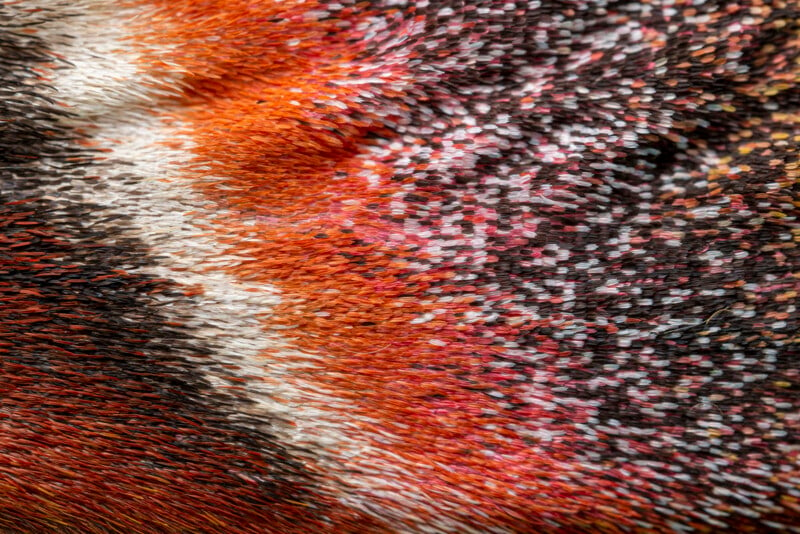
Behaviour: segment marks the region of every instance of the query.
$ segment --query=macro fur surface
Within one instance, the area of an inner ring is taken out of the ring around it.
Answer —
[[[361,533],[621,534],[630,533],[800,532],[800,42],[800,3],[793,0],[417,0],[1,0],[0,5],[0,532],[12,534]]]

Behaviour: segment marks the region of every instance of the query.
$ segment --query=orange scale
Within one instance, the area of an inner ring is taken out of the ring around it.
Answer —
[[[343,38],[334,20],[322,22],[306,16],[308,12],[323,7],[313,2],[292,1],[282,2],[252,2],[245,0],[185,0],[177,2],[166,0],[127,0],[127,4],[149,7],[151,12],[147,22],[150,27],[159,27],[159,32],[145,27],[138,37],[139,42],[159,46],[171,42],[174,46],[165,60],[155,53],[145,56],[153,69],[168,72],[190,72],[196,81],[207,82],[227,78],[257,77],[274,70],[295,69],[316,62],[323,56],[333,57]],[[319,42],[326,42],[324,47],[319,46]]]
[[[494,458],[465,453],[457,444],[497,443],[498,435],[484,426],[512,422],[500,417],[484,418],[498,403],[480,391],[465,391],[465,382],[451,372],[416,369],[405,378],[400,375],[413,364],[451,364],[468,369],[477,362],[474,354],[491,354],[490,341],[470,337],[474,327],[458,323],[457,315],[469,312],[472,298],[464,297],[445,305],[423,297],[427,289],[452,277],[450,272],[410,273],[408,262],[423,259],[415,252],[383,244],[387,235],[403,232],[398,225],[381,219],[390,195],[401,190],[402,183],[369,188],[361,174],[365,169],[386,178],[392,171],[363,157],[369,132],[377,130],[369,117],[356,121],[337,107],[319,103],[328,100],[346,103],[351,113],[359,111],[357,90],[327,86],[351,73],[357,46],[343,44],[349,32],[336,29],[333,22],[303,22],[303,14],[316,4],[258,2],[260,21],[253,23],[250,1],[150,1],[160,13],[149,39],[178,43],[167,59],[151,57],[146,65],[150,73],[165,71],[183,75],[185,112],[175,114],[193,138],[196,163],[186,170],[186,176],[224,211],[214,230],[226,248],[219,252],[253,258],[227,270],[241,279],[280,287],[283,299],[264,321],[265,329],[278,329],[295,348],[327,358],[310,360],[302,373],[353,404],[351,418],[369,432],[374,419],[400,439],[387,451],[378,442],[362,461],[388,462],[392,454],[414,460],[407,479],[416,485],[426,478],[425,471],[440,465],[473,468],[477,473],[449,476],[444,468],[432,479],[445,495],[467,482],[475,489],[469,497],[518,510],[534,492],[541,495],[530,507],[546,511],[556,490],[544,487],[558,470],[546,458],[530,457],[524,466],[511,465],[503,454]],[[513,497],[505,485],[487,486],[480,473],[513,473],[529,482],[533,493]],[[345,227],[354,233],[315,239],[314,233],[340,230]],[[445,312],[427,323],[413,324],[416,318],[438,311]],[[290,52],[279,43],[300,38],[304,44]],[[454,403],[445,408],[429,397],[441,394]],[[256,216],[256,225],[238,224],[231,212],[249,220]],[[271,18],[290,20],[291,24],[270,23]],[[539,470],[543,478],[531,479],[533,470]],[[477,383],[489,392],[495,385]],[[575,489],[565,484],[565,494]],[[258,216],[270,218],[259,224]]]

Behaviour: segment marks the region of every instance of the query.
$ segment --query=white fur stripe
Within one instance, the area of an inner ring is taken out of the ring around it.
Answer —
[[[225,380],[232,375],[247,380],[238,384],[254,404],[242,403],[230,417],[245,414],[270,422],[269,431],[297,456],[305,458],[332,479],[330,489],[343,503],[385,520],[412,521],[416,511],[425,510],[442,519],[430,525],[416,524],[416,532],[471,532],[441,512],[458,507],[438,502],[403,475],[416,468],[390,453],[393,436],[387,433],[379,438],[388,445],[377,450],[354,419],[348,402],[306,380],[298,370],[319,357],[289,348],[278,332],[265,330],[260,319],[281,301],[277,287],[244,283],[224,271],[225,266],[242,258],[224,254],[224,248],[207,230],[221,214],[220,208],[198,193],[180,169],[191,160],[191,140],[180,137],[178,124],[167,124],[152,112],[157,99],[170,96],[169,83],[149,78],[139,67],[137,51],[125,39],[130,37],[128,25],[142,13],[117,9],[113,0],[90,0],[56,3],[46,0],[26,1],[26,9],[37,3],[64,16],[39,26],[39,35],[52,45],[52,50],[74,67],[57,70],[52,79],[54,98],[66,104],[74,116],[65,122],[89,135],[99,147],[108,150],[107,159],[97,170],[104,187],[97,187],[94,179],[74,178],[71,190],[99,208],[87,224],[115,224],[95,222],[116,214],[129,218],[113,231],[120,237],[138,238],[158,260],[158,265],[134,268],[130,271],[168,279],[188,287],[202,287],[202,294],[164,308],[172,320],[186,324],[197,338],[213,347],[212,362],[197,358],[211,384],[223,391],[231,384]],[[186,148],[178,151],[163,144],[181,138]],[[57,198],[56,185],[46,185],[53,198]],[[222,368],[221,363],[239,367],[233,371]]]

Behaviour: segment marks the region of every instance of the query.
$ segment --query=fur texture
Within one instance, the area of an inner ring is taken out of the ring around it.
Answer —
[[[796,1],[426,0],[76,0],[11,0],[0,2],[0,528],[9,533],[537,533],[800,532],[799,167],[800,126],[800,5]]]

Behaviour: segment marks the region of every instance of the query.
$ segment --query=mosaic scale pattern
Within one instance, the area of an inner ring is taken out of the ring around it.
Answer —
[[[630,533],[800,532],[800,194],[800,3],[793,1],[371,0],[6,0],[0,7],[0,531],[12,533]]]

